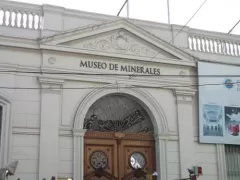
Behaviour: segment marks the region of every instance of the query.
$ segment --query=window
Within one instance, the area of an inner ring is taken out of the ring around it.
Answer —
[[[240,145],[225,145],[225,149],[226,163],[227,172],[228,180],[239,180],[240,178]]]

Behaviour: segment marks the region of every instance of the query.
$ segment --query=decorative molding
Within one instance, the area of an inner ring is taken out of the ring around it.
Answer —
[[[138,86],[152,86],[150,87],[156,86],[160,86],[158,87],[164,86],[161,88],[167,89],[171,89],[173,88],[168,85],[175,86],[186,86],[190,83],[189,82],[184,80],[180,82],[179,83],[179,79],[175,79],[171,78],[167,79],[166,78],[162,79],[151,77],[132,77],[131,79],[124,77],[120,77],[122,76],[115,77],[107,76],[103,78],[98,76],[74,75],[75,74],[79,73],[79,70],[73,69],[65,69],[65,67],[61,68],[53,67],[40,67],[42,68],[31,66],[23,66],[15,64],[14,65],[12,64],[0,63],[0,69],[4,71],[16,71],[23,72],[27,71],[36,72],[41,72],[44,74],[45,72],[52,73],[53,74],[49,75],[40,76],[41,79],[52,79],[54,83],[55,80],[61,80],[57,83],[61,83],[61,81],[64,83],[63,80],[73,80],[78,81],[95,82],[99,82],[100,79],[102,83],[114,84],[117,80],[120,84],[124,82],[126,84]],[[39,74],[35,73],[29,74],[31,73],[25,73],[24,76],[39,76]],[[96,73],[96,72],[88,70],[89,71],[80,71],[83,73]],[[61,74],[62,73],[74,73],[72,74],[67,74],[61,75]],[[54,73],[59,73],[61,73],[60,74],[55,74]]]
[[[64,32],[48,37],[42,38],[40,41],[40,48],[51,48],[51,46],[57,45],[59,49],[60,46],[61,48],[61,44],[67,43],[72,41],[81,39],[99,34],[104,33],[108,33],[115,30],[123,29],[130,32],[139,38],[153,46],[157,47],[156,51],[158,52],[162,50],[163,49],[168,53],[172,55],[172,57],[177,57],[174,59],[179,59],[187,61],[192,63],[192,66],[196,66],[195,58],[189,53],[167,42],[143,29],[124,19],[121,20],[113,21],[105,23],[94,25],[82,28],[78,28],[73,30]],[[45,45],[50,45],[49,47],[43,46]],[[122,43],[119,44],[123,45]]]
[[[0,168],[2,168],[7,164],[10,162],[11,154],[11,140],[12,132],[11,134],[12,128],[12,124],[11,117],[13,112],[12,111],[12,101],[11,97],[8,97],[8,95],[6,95],[0,92],[0,105],[3,109],[2,110],[2,123],[1,121],[2,125],[1,126],[2,128],[0,132],[0,139],[1,137],[0,144]]]
[[[54,57],[49,57],[48,60],[49,64],[55,64],[56,60],[56,58]]]
[[[186,74],[186,72],[181,70],[179,73],[180,76],[184,77]]]
[[[116,81],[118,81],[118,84],[123,84],[123,83],[127,86],[131,85],[134,86],[146,86],[146,88],[149,86],[153,87],[154,86],[159,87],[165,89],[171,89],[176,86],[188,86],[190,82],[183,79],[181,80],[183,81],[179,81],[179,78],[175,79],[171,78],[167,78],[161,79],[163,78],[156,77],[150,76],[152,77],[143,76],[145,77],[138,76],[134,77],[134,76],[130,79],[127,77],[117,76],[119,77],[113,76],[102,76],[100,77],[96,75],[96,76],[90,75],[92,76],[80,75],[73,75],[79,73],[79,70],[73,69],[63,69],[48,67],[42,67],[42,72],[49,72],[53,73],[57,72],[58,73],[68,73],[72,72],[74,74],[66,75],[48,75],[48,78],[58,78],[66,80],[86,81],[87,82],[98,82],[100,81],[104,83],[112,84],[116,84]],[[80,71],[83,73],[96,73],[96,72],[89,70],[85,71]]]
[[[130,33],[125,30],[119,30],[112,35],[108,35],[107,37],[91,40],[88,42],[81,45],[80,44],[81,48],[94,50],[107,51],[113,51],[121,53],[126,53],[144,56],[148,56],[151,57],[156,55],[157,53],[157,51],[153,50],[146,46],[138,42],[130,36]]]
[[[84,119],[88,110],[93,103],[103,96],[115,93],[120,93],[134,97],[135,97],[139,104],[144,108],[145,108],[150,117],[153,121],[153,125],[156,127],[155,132],[156,133],[168,133],[169,129],[168,130],[168,125],[164,112],[159,104],[154,97],[145,90],[144,89],[136,88],[130,88],[130,85],[123,85],[129,87],[129,88],[124,88],[120,88],[123,86],[120,84],[110,84],[112,85],[107,85],[102,87],[102,88],[91,90],[84,97],[81,101],[76,113],[73,124],[75,129],[83,129]]]
[[[14,126],[12,130],[12,133],[14,134],[18,134],[33,135],[40,135],[40,129],[38,128],[21,127]]]
[[[50,93],[56,92],[60,92],[64,83],[64,80],[57,79],[53,79],[45,77],[39,77],[39,82],[41,86],[42,90],[42,92],[52,92]]]
[[[216,145],[217,153],[217,160],[218,176],[218,180],[226,180],[227,178],[226,162],[225,155],[225,148],[224,144],[218,144]]]
[[[13,37],[0,36],[0,45],[3,46],[17,48],[21,48],[32,49],[39,50],[39,45],[37,41],[35,40],[22,39]],[[15,29],[18,30],[20,29]],[[28,31],[30,30],[25,30]],[[7,28],[9,28],[8,26]]]
[[[179,104],[183,104],[183,103],[187,104],[192,103],[193,98],[195,95],[196,90],[190,89],[186,90],[182,90],[175,89],[173,90],[173,94],[174,94],[176,98],[176,102]]]
[[[86,133],[86,129],[73,129],[72,132],[73,132],[73,136],[79,136],[84,137],[85,133]]]
[[[135,54],[127,54],[114,52],[100,51],[87,49],[73,48],[70,46],[63,46],[47,44],[40,44],[40,49],[43,50],[48,50],[62,52],[75,53],[82,54],[86,54],[96,56],[101,56],[113,58],[118,58],[132,60],[140,61],[144,61],[158,63],[170,64],[175,65],[188,66],[195,67],[196,65],[196,63],[195,62],[184,59],[182,60],[171,58],[165,58],[157,57],[152,59],[147,56],[142,56]]]
[[[59,135],[61,136],[72,137],[73,136],[73,132],[72,128],[68,127],[60,127],[59,131]]]
[[[150,140],[154,140],[154,136],[151,134],[130,134],[124,133],[124,136],[121,136],[121,133],[109,132],[95,132],[87,131],[85,134],[85,138],[91,139],[93,139],[91,138],[96,139],[97,136],[97,138],[106,139],[117,139],[119,138],[118,135],[122,138],[120,139],[131,140],[140,140],[144,141],[144,140],[148,141]]]

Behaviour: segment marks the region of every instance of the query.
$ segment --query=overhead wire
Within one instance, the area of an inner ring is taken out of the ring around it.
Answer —
[[[42,74],[40,75],[46,74],[50,74],[55,75],[53,74],[60,75],[75,75],[92,76],[128,76],[131,74],[126,74],[104,73],[91,73],[73,72],[54,72],[30,71],[20,71],[12,70],[9,70],[5,71],[0,71],[0,73],[13,73],[30,74]],[[240,77],[240,74],[219,74],[213,75],[215,74],[202,75],[204,74],[200,75],[196,74],[197,75],[191,74],[180,75],[178,74],[158,74],[160,75],[152,74],[137,74],[134,76],[145,77],[178,77],[182,78],[189,77],[206,77],[204,78],[213,77]]]
[[[117,14],[117,16],[119,16],[126,3],[129,1],[127,0],[126,0]]]
[[[24,89],[30,90],[43,89],[73,89],[71,90],[77,89],[75,90],[82,89],[98,89],[102,88],[107,89],[116,89],[116,87],[108,87],[107,85],[111,85],[106,83],[106,86],[98,86],[84,87],[54,87],[45,87],[47,88],[39,87],[16,87],[0,86],[0,89]],[[178,86],[174,85],[170,86],[172,85],[153,86],[139,86],[137,85],[133,86],[129,86],[119,87],[122,88],[128,88],[132,89],[137,88],[178,88],[195,87],[210,86],[214,86],[225,85],[225,83],[215,83],[211,84],[200,84],[184,85],[180,85]],[[240,84],[236,82],[232,82],[231,84],[233,85],[236,84]]]
[[[187,22],[177,33],[168,43],[172,43],[172,42],[179,34],[188,24],[195,16],[207,1],[208,0],[204,0],[202,4],[200,6],[190,18]],[[156,53],[150,60],[150,61],[157,57],[157,55],[158,55],[163,51],[160,51]],[[128,77],[130,78],[135,75],[135,73],[131,75]],[[143,68],[145,65],[147,64],[143,65]],[[164,49],[165,48],[161,49],[164,50]]]

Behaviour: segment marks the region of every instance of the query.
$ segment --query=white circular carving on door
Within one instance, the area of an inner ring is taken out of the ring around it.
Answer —
[[[90,157],[90,161],[91,165],[94,169],[98,169],[100,168],[105,169],[107,167],[108,163],[108,159],[104,152],[98,151],[96,151],[92,153]]]
[[[145,166],[146,160],[145,162],[145,158],[141,153],[135,152],[130,156],[130,164],[133,169],[141,169]]]

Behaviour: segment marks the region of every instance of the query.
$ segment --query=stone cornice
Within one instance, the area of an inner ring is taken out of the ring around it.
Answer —
[[[12,47],[21,48],[34,49],[39,50],[39,44],[36,40],[22,39],[23,38],[10,37],[0,36],[0,46],[8,46]]]
[[[140,56],[128,54],[122,54],[111,52],[107,52],[96,50],[81,49],[79,48],[73,48],[65,46],[47,45],[40,45],[40,47],[43,51],[45,50],[65,52],[83,54],[87,54],[97,56],[111,57],[128,59],[133,60],[143,61],[147,61],[155,63],[159,63],[177,65],[186,66],[190,66],[195,67],[196,65],[196,63],[192,61],[184,60],[172,59],[168,58],[170,59],[157,58],[159,57],[153,58],[153,59],[146,56]]]
[[[163,78],[159,79],[158,77],[141,77],[139,76],[135,77],[133,76],[130,80],[129,77],[115,76],[114,77],[108,76],[102,76],[100,77],[96,75],[87,76],[87,75],[62,74],[44,74],[44,72],[53,73],[79,73],[79,70],[73,69],[63,69],[48,67],[43,67],[23,66],[11,64],[0,64],[0,70],[5,71],[16,71],[21,74],[23,71],[22,75],[27,76],[39,76],[39,82],[40,84],[44,84],[49,86],[55,84],[57,88],[61,88],[64,83],[64,81],[73,81],[71,80],[77,81],[94,82],[92,83],[101,81],[104,84],[117,84],[115,83],[122,84],[127,84],[135,86],[145,87],[147,88],[158,87],[162,89],[168,89],[172,90],[174,87],[179,86],[186,86],[190,85],[191,82],[183,79],[184,80],[179,81],[179,78],[175,79],[171,78]],[[86,72],[81,71],[81,73],[95,73],[91,71],[86,71]],[[38,73],[29,73],[25,74],[26,71],[36,72],[40,72]],[[9,72],[9,74],[17,74],[14,72]],[[44,75],[39,75],[42,73]],[[179,93],[179,91],[176,92]]]

